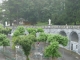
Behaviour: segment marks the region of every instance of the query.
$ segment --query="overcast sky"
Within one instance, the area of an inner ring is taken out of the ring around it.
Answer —
[[[0,3],[2,3],[2,0],[0,0]]]

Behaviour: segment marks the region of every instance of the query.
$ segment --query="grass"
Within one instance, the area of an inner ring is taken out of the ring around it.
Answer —
[[[35,25],[40,26],[44,26],[49,24],[46,22],[39,22]]]

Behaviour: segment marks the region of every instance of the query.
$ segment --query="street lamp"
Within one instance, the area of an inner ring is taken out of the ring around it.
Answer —
[[[16,50],[16,60],[17,60],[18,55],[17,54],[17,49],[19,49],[19,46],[17,45],[15,46]]]

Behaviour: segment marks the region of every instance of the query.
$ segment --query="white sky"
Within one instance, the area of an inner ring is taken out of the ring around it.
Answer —
[[[2,0],[0,0],[0,3],[2,3]]]

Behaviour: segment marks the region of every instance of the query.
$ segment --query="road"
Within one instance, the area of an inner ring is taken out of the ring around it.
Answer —
[[[63,56],[57,59],[59,60],[80,60],[80,55],[79,55],[76,53],[62,48],[59,49],[62,55]]]
[[[62,56],[63,57],[59,57],[57,60],[80,60],[80,55],[79,55],[74,52],[61,48],[59,50]],[[46,59],[45,58],[41,58],[41,57],[40,55],[38,59],[35,55],[34,57],[31,57],[30,60],[48,60],[50,60],[46,58]],[[5,60],[4,56],[0,51],[0,60]],[[18,54],[18,60],[22,60],[26,60],[24,56],[23,59],[20,59],[23,57]],[[0,49],[2,49],[1,47]],[[20,57],[20,58],[19,59],[19,57]]]

